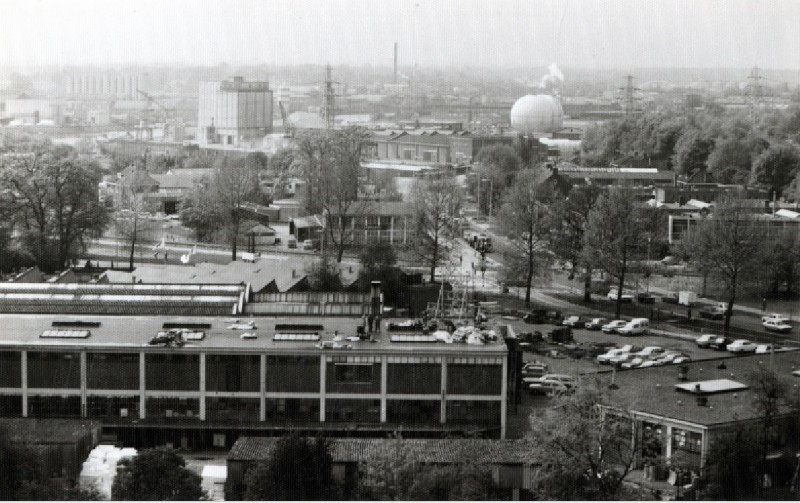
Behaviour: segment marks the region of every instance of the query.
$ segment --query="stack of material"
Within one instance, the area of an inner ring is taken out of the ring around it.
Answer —
[[[117,465],[119,461],[125,458],[131,458],[137,455],[136,449],[132,448],[119,448],[112,445],[105,445],[101,444],[91,451],[88,458],[83,464],[79,481],[80,487],[87,490],[93,487],[98,490],[102,498],[107,499],[111,499],[111,489],[117,469]]]

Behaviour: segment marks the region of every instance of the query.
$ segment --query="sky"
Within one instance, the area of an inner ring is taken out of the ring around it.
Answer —
[[[556,63],[562,67],[607,68],[636,68],[651,67],[800,69],[800,0],[299,0],[0,0],[0,65],[26,67],[42,65],[159,64],[214,65],[225,62],[231,64],[312,64],[392,66],[394,42],[399,44],[399,64],[431,67],[472,65],[490,67],[518,67]]]

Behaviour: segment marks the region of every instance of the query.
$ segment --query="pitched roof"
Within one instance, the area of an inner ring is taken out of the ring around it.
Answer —
[[[388,439],[366,438],[338,438],[329,440],[331,454],[334,462],[367,462],[378,457],[391,455],[395,449],[407,453],[416,461],[427,463],[458,463],[467,460],[479,463],[511,464],[525,463],[530,447],[525,441],[480,439]],[[240,437],[229,452],[227,461],[257,461],[269,458],[280,439],[272,437]]]

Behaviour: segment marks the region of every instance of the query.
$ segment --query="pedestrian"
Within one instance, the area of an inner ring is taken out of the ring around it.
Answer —
[[[767,306],[767,302],[765,297],[763,298],[762,299],[762,312],[766,312]]]
[[[373,330],[373,325],[374,319],[372,314],[371,313],[368,317],[368,333],[370,333],[371,334]]]
[[[365,312],[362,317],[362,325],[364,333],[366,333],[367,327],[367,315]]]
[[[460,265],[461,263],[463,266],[463,256],[459,256]]]
[[[375,332],[379,334],[380,334],[381,330],[381,316],[379,315],[377,315],[375,319]]]

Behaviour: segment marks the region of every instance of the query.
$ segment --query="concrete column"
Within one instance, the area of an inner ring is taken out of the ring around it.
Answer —
[[[23,350],[21,353],[21,379],[22,401],[22,417],[28,417],[28,383],[27,360],[27,351]]]
[[[87,410],[87,380],[88,382],[87,373],[87,351],[80,351],[80,389],[81,393],[80,397],[81,401],[81,417],[85,418],[88,415]]]
[[[320,409],[319,414],[320,422],[325,422],[326,413],[325,406],[326,384],[326,355],[322,354],[320,357]]]
[[[200,393],[199,402],[199,417],[201,421],[206,421],[206,354],[201,352],[199,360],[200,369],[199,370],[199,389]]]
[[[146,419],[146,406],[145,401],[146,383],[145,360],[145,352],[140,352],[139,354],[140,358],[139,363],[139,397],[140,401],[139,406],[139,415],[140,419]]]
[[[381,374],[380,391],[381,395],[380,402],[380,423],[387,423],[387,396],[388,364],[388,358],[386,355],[382,355],[381,360]]]
[[[508,354],[503,357],[501,383],[501,439],[506,439],[507,414],[507,391],[508,381],[507,377],[508,367]]]
[[[447,361],[446,357],[442,357],[441,370],[441,394],[440,417],[440,424],[446,424],[446,411],[447,369]]]
[[[666,440],[665,438],[666,447],[665,456],[666,460],[670,460],[672,455],[672,436],[673,434],[671,425],[667,425],[665,430],[666,432]]]
[[[259,421],[266,421],[266,375],[267,371],[266,364],[266,355],[262,354],[260,357],[260,388]]]

